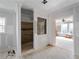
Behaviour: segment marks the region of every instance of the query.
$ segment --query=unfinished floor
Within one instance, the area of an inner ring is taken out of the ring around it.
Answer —
[[[56,39],[56,46],[69,50],[74,51],[74,39],[72,38],[68,38],[57,36]]]
[[[31,54],[23,56],[23,59],[74,59],[72,51],[67,50],[57,47],[50,47],[48,48],[47,48],[37,52],[35,52]]]
[[[32,52],[32,53],[26,54],[22,56],[22,59],[78,59],[78,58],[74,58],[73,52],[69,50],[66,49],[60,48],[59,47],[47,47],[45,49],[39,50],[40,51]],[[5,58],[6,59],[4,55],[2,55],[0,59],[4,59]],[[13,57],[9,57],[7,59],[17,59]],[[5,54],[6,55],[6,54]],[[3,57],[2,56],[3,56]],[[4,57],[4,58],[3,58]]]

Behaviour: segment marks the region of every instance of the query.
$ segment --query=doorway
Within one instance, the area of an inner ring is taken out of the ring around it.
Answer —
[[[33,49],[33,11],[31,10],[26,9],[22,8],[21,11],[21,48],[22,52],[29,51],[27,50]]]
[[[73,41],[74,41],[73,36],[73,16],[68,17],[59,19],[56,20],[56,45],[62,48],[69,49],[67,50],[72,50],[72,52],[74,48],[73,45],[74,44]]]

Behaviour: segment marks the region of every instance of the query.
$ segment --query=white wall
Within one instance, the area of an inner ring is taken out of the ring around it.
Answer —
[[[0,38],[1,42],[1,46],[0,44],[1,48],[0,46],[1,50],[14,49],[16,49],[16,40],[15,42],[16,38],[16,25],[15,18],[16,20],[15,15],[16,14],[12,11],[6,9],[0,8],[0,17],[5,17],[6,21],[5,19],[6,23],[5,28],[5,33],[0,33],[1,40]],[[14,45],[14,43],[15,43],[15,44]]]
[[[48,20],[48,40],[49,44],[54,45],[55,45],[56,41],[56,36],[55,38],[56,34],[56,30],[55,25],[56,27],[55,20],[52,16],[53,15],[49,15]]]
[[[74,9],[74,40],[75,38],[74,42],[75,50],[75,55],[79,56],[79,26],[78,28],[79,22],[79,5],[77,6],[75,6]]]
[[[17,57],[17,59],[19,59],[18,56],[21,56],[21,29],[20,28],[21,26],[20,26],[21,24],[20,24],[21,22],[20,21],[21,21],[21,18],[20,18],[20,13],[22,13],[20,12],[21,9],[20,8],[21,8],[21,5],[17,3],[17,4],[12,2],[12,3],[8,3],[8,1],[6,1],[1,3],[1,1],[0,1],[0,16],[3,16],[6,17],[6,29],[5,30],[6,30],[6,33],[5,34],[0,34],[0,40],[1,42],[0,42],[0,49],[2,53],[2,51],[5,52],[7,49],[15,49],[16,50],[16,54],[17,56],[16,57]],[[7,42],[8,44],[4,43]],[[6,37],[8,38],[6,39]],[[7,46],[9,46],[7,47]],[[8,48],[8,47],[10,47]],[[6,40],[5,39],[6,39]]]
[[[16,47],[17,45],[16,49],[16,53],[17,57],[16,55],[17,59],[20,59],[21,57],[21,4],[16,4],[15,8],[16,6],[16,22],[15,20],[16,24],[16,40],[15,41],[17,42]]]
[[[38,9],[34,9],[34,47],[35,49],[43,48],[46,47],[47,44],[48,44],[48,32],[47,32],[47,34],[43,34],[43,35],[37,35],[37,17],[42,17],[42,18],[46,18],[47,19],[47,23],[48,23],[48,17],[47,14],[43,11],[40,10],[40,11]],[[47,31],[48,31],[48,30]]]

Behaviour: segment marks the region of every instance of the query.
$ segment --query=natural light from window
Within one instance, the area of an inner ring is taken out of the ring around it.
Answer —
[[[4,33],[5,31],[5,18],[4,17],[0,17],[0,33]]]

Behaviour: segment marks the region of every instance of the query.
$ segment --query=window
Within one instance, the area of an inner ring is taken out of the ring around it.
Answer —
[[[65,24],[61,24],[61,33],[65,34],[66,33],[68,32],[67,27],[68,26],[65,22]]]
[[[5,18],[1,17],[0,18],[0,33],[4,33],[5,31]]]
[[[61,33],[65,34],[68,33],[73,34],[73,23],[64,23],[66,24],[61,24]]]
[[[73,23],[69,23],[69,33],[73,34]]]

